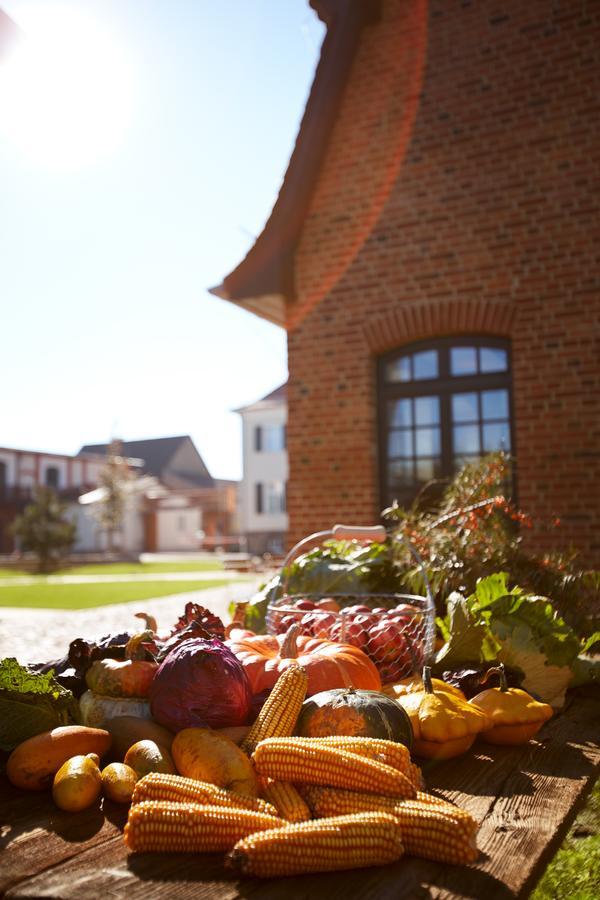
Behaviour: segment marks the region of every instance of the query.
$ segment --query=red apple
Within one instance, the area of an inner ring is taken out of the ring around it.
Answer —
[[[320,612],[306,613],[300,621],[301,629],[304,634],[308,634],[314,637],[324,638],[328,638],[331,629],[336,623],[336,617],[332,613]]]
[[[307,610],[313,610],[316,608],[316,604],[310,600],[304,599],[294,602],[294,609],[309,611]]]
[[[336,613],[340,611],[340,606],[334,598],[324,598],[318,601],[317,606],[320,609],[324,609]]]

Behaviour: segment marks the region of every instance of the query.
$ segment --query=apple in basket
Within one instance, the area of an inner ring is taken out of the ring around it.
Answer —
[[[344,615],[343,620],[338,619],[333,626],[330,633],[330,639],[334,641],[351,644],[363,650],[369,638],[369,631],[377,620],[371,615],[359,614],[351,618]]]
[[[293,604],[295,609],[307,611],[316,609],[316,605],[314,602],[307,599],[300,599]]]
[[[340,611],[340,607],[337,601],[333,598],[323,598],[317,602],[317,608],[322,609],[332,612],[337,613]]]
[[[331,629],[336,623],[336,616],[331,613],[319,611],[305,614],[300,621],[301,630],[303,634],[307,634],[313,637],[324,638],[328,638]]]
[[[388,619],[381,621],[370,630],[365,648],[368,655],[379,665],[388,665],[393,664],[395,668],[403,669],[407,664],[410,672],[412,665],[412,658],[410,642],[407,638],[401,625]]]

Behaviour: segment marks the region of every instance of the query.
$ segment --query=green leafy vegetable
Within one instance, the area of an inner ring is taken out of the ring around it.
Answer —
[[[321,546],[302,555],[292,562],[288,569],[276,576],[263,586],[250,602],[246,616],[246,625],[258,632],[265,630],[265,618],[268,604],[283,595],[287,580],[287,594],[356,594],[372,592],[391,593],[399,590],[399,574],[387,544],[374,543],[364,546],[352,541],[339,541],[329,540]]]
[[[25,740],[35,735],[61,725],[66,725],[78,721],[78,705],[72,693],[57,682],[52,672],[45,674],[35,674],[19,664],[15,658],[8,658],[0,661],[0,748],[9,751]]]
[[[458,593],[453,593],[448,600],[448,613],[444,623],[447,641],[436,657],[436,668],[455,668],[468,663],[487,662],[496,659],[524,673],[524,688],[556,706],[562,705],[566,688],[572,683],[585,683],[598,680],[600,672],[600,661],[578,655],[597,643],[598,636],[592,636],[583,647],[574,632],[558,613],[548,598],[526,593],[518,585],[509,590],[507,573],[496,573],[477,582],[475,592],[467,598]]]

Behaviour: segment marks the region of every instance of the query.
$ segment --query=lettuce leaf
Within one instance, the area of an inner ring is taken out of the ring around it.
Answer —
[[[72,693],[57,682],[52,671],[46,674],[36,674],[31,672],[14,658],[8,658],[0,661],[0,748],[9,751],[28,738],[58,726],[75,723],[79,720],[78,705]]]
[[[496,659],[524,672],[524,688],[553,705],[562,705],[566,688],[570,685],[586,683],[598,680],[599,660],[585,659],[578,655],[598,642],[598,635],[594,635],[582,646],[576,634],[558,613],[548,598],[527,593],[518,586],[509,589],[507,573],[500,572],[478,581],[475,592],[466,598],[459,594],[452,594],[448,601],[448,613],[444,623],[449,638],[436,657],[436,667],[455,668],[468,664],[489,662]]]

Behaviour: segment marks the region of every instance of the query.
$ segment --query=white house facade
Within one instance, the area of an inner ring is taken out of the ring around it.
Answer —
[[[237,409],[242,419],[243,463],[243,477],[240,493],[240,505],[242,532],[246,539],[248,551],[254,554],[272,553],[280,554],[284,551],[288,522],[286,497],[288,474],[287,441],[287,409],[286,384],[277,389],[253,404]]]

